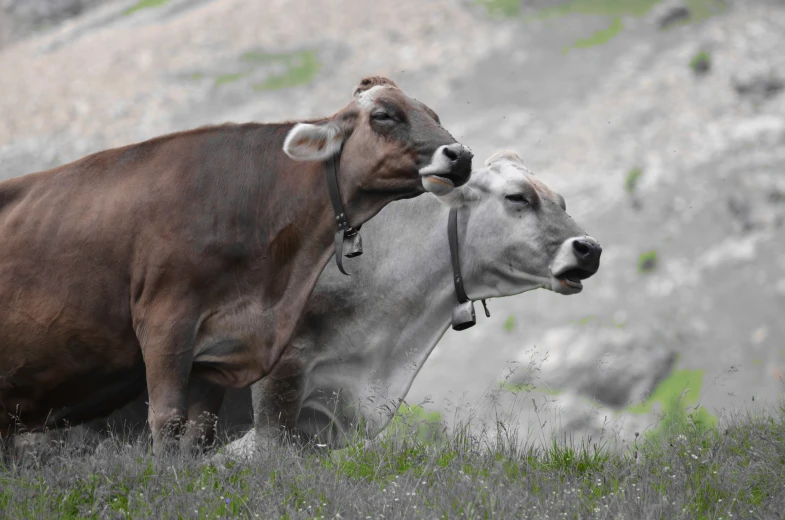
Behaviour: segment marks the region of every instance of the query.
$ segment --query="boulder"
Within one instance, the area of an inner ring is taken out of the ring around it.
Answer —
[[[653,391],[657,384],[671,372],[676,359],[676,353],[665,345],[671,342],[664,334],[643,328],[632,330],[615,325],[596,324],[579,324],[547,330],[536,344],[541,361],[537,378],[532,384],[556,392],[572,392],[595,401],[604,406],[619,409],[640,402]],[[519,356],[518,362],[531,364],[532,352],[528,351]],[[514,379],[510,383],[517,384],[522,382]]]
[[[672,1],[666,1],[659,4],[652,10],[652,16],[656,25],[660,30],[664,30],[676,24],[688,21],[692,14],[689,8],[683,0],[674,0]]]

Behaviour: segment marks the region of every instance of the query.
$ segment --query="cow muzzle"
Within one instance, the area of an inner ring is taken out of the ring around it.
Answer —
[[[434,153],[429,164],[419,169],[424,189],[436,195],[445,195],[449,193],[455,188],[463,185],[470,179],[473,155],[469,148],[459,143],[440,146]]]
[[[596,240],[589,236],[570,238],[564,242],[557,253],[551,268],[552,281],[551,288],[554,292],[562,294],[577,294],[583,289],[582,280],[589,278],[599,270],[602,248]]]

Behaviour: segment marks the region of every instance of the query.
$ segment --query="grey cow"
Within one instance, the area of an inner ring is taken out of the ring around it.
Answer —
[[[519,156],[512,152],[496,152],[465,186],[455,191],[448,205],[432,196],[392,204],[363,227],[368,237],[364,261],[353,266],[352,277],[342,276],[332,264],[324,270],[311,297],[299,328],[273,372],[252,386],[255,432],[269,437],[283,429],[299,437],[342,448],[361,428],[370,439],[387,427],[392,414],[411,387],[413,380],[449,326],[456,299],[446,227],[450,208],[458,207],[458,236],[461,268],[467,294],[473,300],[510,296],[542,287],[563,294],[575,294],[582,289],[581,281],[598,270],[601,247],[566,214],[564,199],[527,171]],[[255,439],[253,430],[233,446],[248,449]]]

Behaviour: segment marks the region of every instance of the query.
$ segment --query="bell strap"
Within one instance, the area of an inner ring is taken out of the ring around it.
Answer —
[[[453,312],[452,325],[453,329],[458,330],[464,330],[473,326],[476,322],[473,304],[467,295],[464,286],[460,266],[458,241],[457,218],[458,212],[457,208],[452,208],[449,213],[448,224],[448,239],[450,251],[453,274],[453,281],[458,304]],[[486,317],[491,317],[485,298],[482,302],[485,311]]]
[[[360,225],[355,229],[350,226],[341,200],[337,177],[337,166],[336,164],[339,154],[335,154],[326,161],[326,178],[330,200],[333,207],[336,222],[338,229],[334,238],[334,247],[336,263],[340,272],[345,275],[350,275],[344,268],[342,263],[344,244],[349,243],[349,251],[345,256],[351,258],[362,254],[362,243],[359,233]]]

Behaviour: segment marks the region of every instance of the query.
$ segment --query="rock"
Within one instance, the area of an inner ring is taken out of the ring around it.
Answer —
[[[656,337],[653,332],[645,329],[630,330],[611,325],[594,324],[576,325],[550,329],[536,343],[539,353],[544,354],[539,377],[547,388],[560,391],[571,391],[595,401],[602,405],[619,409],[638,402],[653,391],[657,384],[670,373],[677,354],[663,346],[665,337]],[[529,363],[530,352],[526,352],[518,360],[523,363]],[[521,381],[510,381],[515,385]]]
[[[680,22],[684,22],[689,20],[692,14],[688,6],[681,0],[663,2],[653,9],[652,16],[656,22],[657,26],[660,30],[664,30],[671,26]]]
[[[54,25],[62,21],[80,14],[89,8],[107,1],[106,0],[0,0],[0,48],[14,41],[25,37],[29,34],[42,28]]]
[[[743,72],[739,73],[733,77],[732,82],[733,87],[739,96],[759,102],[765,101],[778,95],[785,89],[785,80],[773,70],[769,69],[765,70],[756,70]]]

